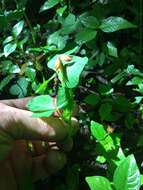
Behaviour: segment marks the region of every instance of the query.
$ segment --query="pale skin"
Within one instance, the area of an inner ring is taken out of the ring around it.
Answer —
[[[5,190],[14,190],[25,189],[27,183],[33,183],[40,179],[44,178],[60,170],[65,165],[66,161],[66,151],[70,151],[72,147],[72,139],[69,134],[70,127],[58,118],[59,117],[53,116],[46,118],[42,119],[38,118],[31,118],[32,113],[26,109],[26,104],[29,98],[23,98],[25,99],[13,100],[4,100],[0,101],[0,189]],[[78,123],[73,119],[73,126],[75,127]],[[33,145],[30,150],[28,144],[29,142]]]

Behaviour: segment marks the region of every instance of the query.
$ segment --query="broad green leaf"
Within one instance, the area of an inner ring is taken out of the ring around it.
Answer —
[[[52,96],[46,95],[40,95],[42,96],[38,96],[34,98],[28,102],[27,106],[30,111],[36,112],[49,111],[49,110],[51,111],[55,110],[55,106],[53,101],[51,97]]]
[[[99,103],[100,99],[99,95],[97,94],[91,94],[87,96],[86,96],[84,100],[84,102],[86,102],[88,104],[93,105],[97,105]]]
[[[106,131],[104,128],[104,126],[96,122],[92,121],[91,120],[90,131],[91,129],[91,134],[101,145],[107,153],[115,149],[117,146],[111,137]]]
[[[115,110],[122,112],[129,112],[129,111],[131,108],[131,103],[129,102],[129,98],[128,100],[125,96],[120,95],[116,96],[116,97],[113,102],[113,106]]]
[[[118,57],[117,48],[112,44],[114,43],[108,42],[107,43],[108,53],[109,55],[114,57]]]
[[[47,117],[49,116],[58,109],[62,108],[67,105],[68,101],[66,98],[66,96],[65,92],[63,88],[60,88],[58,93],[57,100],[54,100],[51,96],[47,95],[41,95],[34,98],[28,102],[27,106],[29,110],[33,112],[38,112],[33,114],[34,117]]]
[[[102,120],[107,120],[107,121],[111,119],[109,118],[112,118],[111,112],[112,110],[112,105],[108,103],[105,103],[101,105],[99,109],[99,114]]]
[[[9,55],[15,51],[17,46],[15,43],[9,43],[5,45],[4,48],[4,53],[5,57],[9,57],[7,56]]]
[[[91,122],[91,127],[90,125],[91,133],[93,136],[93,137],[99,141],[103,140],[106,136],[107,134],[107,133],[104,128],[103,125],[100,124],[96,122],[92,121]]]
[[[136,26],[130,22],[126,20],[121,17],[118,17],[112,16],[107,18],[103,20],[102,21],[102,22],[99,28],[104,32],[108,33],[113,32],[124,29],[132,28],[136,28]]]
[[[87,15],[88,14],[84,14],[80,16],[80,20],[83,25],[88,28],[93,29],[97,29],[99,26],[99,22],[96,17]]]
[[[1,62],[0,67],[1,71],[5,74],[5,73],[9,73],[9,71],[11,67],[13,64],[14,63],[10,60],[5,59],[5,60]]]
[[[84,57],[80,58],[82,57],[73,56],[72,62],[73,60],[74,64],[67,66],[66,67],[66,72],[67,78],[65,82],[68,89],[69,88],[73,88],[77,86],[79,82],[80,76],[85,66],[88,62],[88,58],[86,57]]]
[[[134,65],[128,65],[128,66],[126,70],[127,74],[131,74],[129,75],[133,74],[131,75],[137,75],[138,76],[143,77],[143,73],[138,69],[136,69]]]
[[[136,161],[133,155],[130,155],[122,161],[115,171],[113,179],[114,185],[116,189],[117,190],[139,190],[140,186],[140,173],[138,167],[136,163]]]
[[[76,87],[79,82],[80,77],[81,73],[83,70],[85,66],[88,62],[88,58],[86,57],[71,56],[72,58],[73,59],[69,62],[65,62],[64,65],[65,63],[64,67],[65,80],[64,82],[67,88],[72,88]],[[54,70],[55,70],[55,63],[58,55],[54,56],[48,63],[48,67]],[[59,79],[62,81],[62,75],[60,71],[58,74]]]
[[[77,25],[77,21],[75,15],[70,13],[65,19],[62,24],[62,26],[61,33],[64,34],[64,35],[69,34],[75,31]]]
[[[88,184],[90,188],[90,190],[112,190],[112,188],[110,184],[110,182],[107,178],[100,176],[89,176],[91,177],[87,177],[85,178],[87,183],[88,183]]]
[[[20,71],[20,69],[18,65],[14,65],[11,60],[4,60],[3,62],[2,60],[1,66],[0,64],[1,69],[4,74],[10,74],[19,73]]]
[[[62,37],[59,32],[58,30],[57,32],[55,32],[49,36],[47,42],[48,46],[53,46],[56,48],[54,49],[60,50],[64,49],[64,48],[66,45],[67,40],[67,36]]]
[[[6,31],[4,30],[9,28],[9,23],[15,20],[17,20],[23,16],[24,9],[22,10],[15,10],[11,11],[13,10],[7,11],[6,12],[6,8],[3,14],[0,14],[0,29]]]
[[[12,32],[13,36],[17,37],[22,31],[24,26],[24,21],[22,20],[20,21],[15,25],[14,26],[12,29]]]
[[[59,16],[62,16],[67,8],[66,4],[64,7],[61,7],[55,11],[57,12]]]
[[[27,95],[27,90],[29,83],[29,81],[24,77],[23,77],[19,79],[16,84],[12,85],[10,89],[10,93],[13,95],[18,95],[19,98],[24,97]]]
[[[134,77],[129,81],[126,83],[127,86],[132,85],[138,85],[143,83],[143,78],[136,76]]]
[[[5,86],[13,79],[13,76],[11,75],[9,75],[3,79],[0,83],[0,91],[2,91]]]
[[[9,36],[3,41],[3,45],[4,45],[12,41],[13,41],[13,36]]]
[[[59,0],[47,0],[42,6],[40,9],[40,12],[42,12],[46,10],[50,9],[56,5],[61,1]]]
[[[74,40],[78,43],[85,43],[92,40],[96,37],[97,33],[97,31],[85,28],[83,29],[79,32],[76,34],[76,39]]]
[[[18,65],[12,65],[10,69],[9,68],[9,73],[13,74],[20,73],[21,70],[20,69]]]

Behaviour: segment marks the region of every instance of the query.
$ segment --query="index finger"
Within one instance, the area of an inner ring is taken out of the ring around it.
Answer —
[[[31,97],[27,97],[18,99],[14,99],[0,100],[0,103],[2,103],[9,106],[21,109],[27,110],[26,104],[29,103],[27,102],[33,98],[31,95]]]

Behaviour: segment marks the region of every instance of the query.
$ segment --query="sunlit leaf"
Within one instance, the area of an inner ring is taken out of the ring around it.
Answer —
[[[118,57],[118,55],[117,48],[112,44],[114,43],[108,42],[107,43],[108,53],[109,55],[114,57]]]
[[[117,168],[115,171],[113,179],[116,190],[139,190],[140,186],[140,173],[138,167],[136,163],[136,161],[133,155],[129,155],[126,159],[125,158]]]
[[[88,183],[88,184],[90,188],[90,190],[112,190],[110,183],[110,182],[107,178],[100,176],[89,176],[91,177],[87,177],[85,178],[87,183]]]
[[[24,21],[22,21],[24,20],[20,21],[15,25],[14,26],[12,30],[12,34],[16,37],[22,32],[24,25]]]
[[[5,45],[4,48],[4,53],[5,57],[7,57],[16,50],[17,45],[14,43],[9,43]]]
[[[61,1],[59,0],[47,0],[42,6],[40,9],[40,12],[42,12],[46,10],[50,9],[56,5]]]
[[[29,101],[27,105],[28,109],[34,112],[34,111],[39,112],[37,111],[41,112],[44,111],[55,110],[55,106],[53,101],[51,97],[52,96],[46,95],[40,95],[42,96],[38,96]]]
[[[111,33],[109,32],[114,32],[119,30],[131,28],[136,28],[136,26],[130,22],[121,17],[118,17],[112,16],[110,17],[109,17],[103,20],[99,28],[104,32]]]

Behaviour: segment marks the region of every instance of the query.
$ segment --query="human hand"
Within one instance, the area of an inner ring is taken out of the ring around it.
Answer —
[[[53,116],[46,119],[34,118],[31,117],[32,113],[26,110],[26,104],[29,98],[17,100],[8,100],[0,101],[0,189],[5,190],[9,190],[26,189],[31,183],[36,181],[49,175],[56,172],[62,168],[66,162],[66,156],[64,152],[70,150],[72,146],[72,139],[68,136],[69,132],[69,127],[56,117]],[[33,146],[33,150],[31,153],[28,148],[28,142],[32,141]],[[47,146],[41,146],[44,141]],[[75,124],[75,120],[72,122]]]

